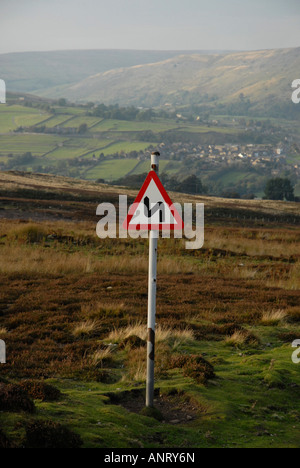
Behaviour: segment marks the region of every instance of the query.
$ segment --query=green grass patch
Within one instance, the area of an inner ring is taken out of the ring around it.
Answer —
[[[95,180],[101,178],[107,180],[115,180],[119,178],[123,177],[131,171],[135,167],[137,163],[137,159],[126,159],[122,160],[118,159],[119,160],[113,160],[103,161],[93,168],[89,170],[84,174],[84,178],[91,180]]]
[[[62,137],[57,135],[50,135],[38,134],[34,135],[20,134],[12,134],[10,135],[0,135],[0,154],[7,154],[11,153],[15,155],[23,154],[26,152],[30,152],[34,155],[42,155],[56,147],[66,139]]]

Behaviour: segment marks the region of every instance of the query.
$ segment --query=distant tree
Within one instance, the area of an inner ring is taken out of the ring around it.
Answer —
[[[79,127],[77,131],[80,134],[86,133],[88,129],[88,127],[86,123],[82,123]]]
[[[276,200],[281,200],[294,201],[295,197],[294,192],[294,188],[290,180],[286,178],[276,178],[274,179],[270,179],[267,183],[265,189],[265,199]]]
[[[67,102],[65,98],[60,98],[58,101],[58,105],[62,107],[66,106],[67,104]]]
[[[222,192],[221,196],[222,198],[235,199],[240,199],[241,197],[239,193],[236,190],[232,189],[234,190],[227,190],[223,192]]]
[[[205,190],[200,179],[195,175],[190,175],[181,182],[174,183],[174,187],[173,190],[185,193],[196,194],[202,194],[206,191]]]

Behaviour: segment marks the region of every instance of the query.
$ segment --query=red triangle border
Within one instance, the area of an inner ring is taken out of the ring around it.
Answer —
[[[170,231],[177,230],[182,230],[184,227],[184,223],[178,212],[174,206],[163,185],[155,171],[150,171],[142,187],[123,224],[123,228],[127,230],[132,230],[136,231],[145,230],[166,230]],[[138,204],[140,203],[152,180],[154,181],[162,196],[164,201],[170,209],[177,223],[178,224],[158,224],[138,225],[130,226],[130,223],[133,217]]]

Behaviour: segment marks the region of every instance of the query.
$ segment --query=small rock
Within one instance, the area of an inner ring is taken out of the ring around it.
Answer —
[[[175,420],[171,420],[170,423],[171,424],[179,424],[180,422],[180,420],[176,419]]]
[[[186,418],[189,422],[190,421],[194,418],[192,416],[188,415],[187,414]]]

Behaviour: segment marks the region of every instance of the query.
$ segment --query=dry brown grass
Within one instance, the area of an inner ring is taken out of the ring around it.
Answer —
[[[272,310],[274,311],[264,312],[261,319],[261,324],[265,326],[276,326],[285,321],[287,314],[284,310]]]
[[[127,358],[126,365],[127,371],[127,375],[123,375],[123,380],[133,380],[139,382],[143,382],[146,380],[147,364],[147,354],[145,348],[139,348],[130,351]],[[158,378],[165,374],[167,367],[167,362],[170,356],[170,350],[166,343],[161,342],[157,342],[155,354],[156,354],[156,378]]]
[[[104,258],[99,258],[95,254],[82,252],[73,252],[68,253],[50,248],[46,249],[38,245],[33,246],[21,245],[5,245],[0,247],[0,273],[9,274],[19,273],[24,274],[51,274],[55,275],[75,273],[117,273],[121,272],[138,273],[148,273],[148,255],[137,255],[107,256]],[[158,274],[172,274],[185,273],[199,270],[199,266],[188,259],[180,259],[163,256],[158,259]]]
[[[105,302],[97,301],[97,302],[82,304],[81,307],[81,315],[89,319],[98,319],[108,315],[112,316],[116,316],[120,314],[125,310],[125,306],[123,302],[113,301]]]
[[[194,339],[194,332],[190,328],[180,329],[174,329],[170,327],[164,327],[160,325],[156,326],[156,331],[155,335],[157,343],[162,342],[167,342],[170,340],[176,340],[176,343],[181,342],[189,341]],[[111,342],[120,342],[127,338],[131,336],[137,336],[143,340],[147,340],[147,325],[141,322],[137,322],[124,328],[115,329],[108,335],[107,340]]]
[[[112,348],[108,347],[107,348],[98,350],[91,356],[92,365],[99,367],[103,367],[106,361],[110,359],[113,351]]]
[[[252,256],[271,256],[279,258],[283,256],[288,257],[294,255],[299,255],[300,237],[297,231],[278,230],[278,231],[265,230],[227,229],[221,228],[219,229],[212,229],[206,230],[204,247],[226,250],[237,253]]]
[[[300,290],[300,262],[297,262],[296,264],[292,266],[287,276],[280,278],[275,278],[275,277],[271,279],[266,282],[266,285],[273,288],[279,288],[289,290]]]
[[[72,331],[73,336],[77,337],[81,337],[87,335],[89,335],[95,333],[101,329],[101,325],[98,321],[94,320],[87,320],[76,325]]]
[[[232,334],[232,335],[225,338],[225,344],[230,346],[241,347],[245,346],[246,345],[254,345],[258,344],[258,342],[255,336],[250,333],[246,330],[237,330],[237,331]]]

